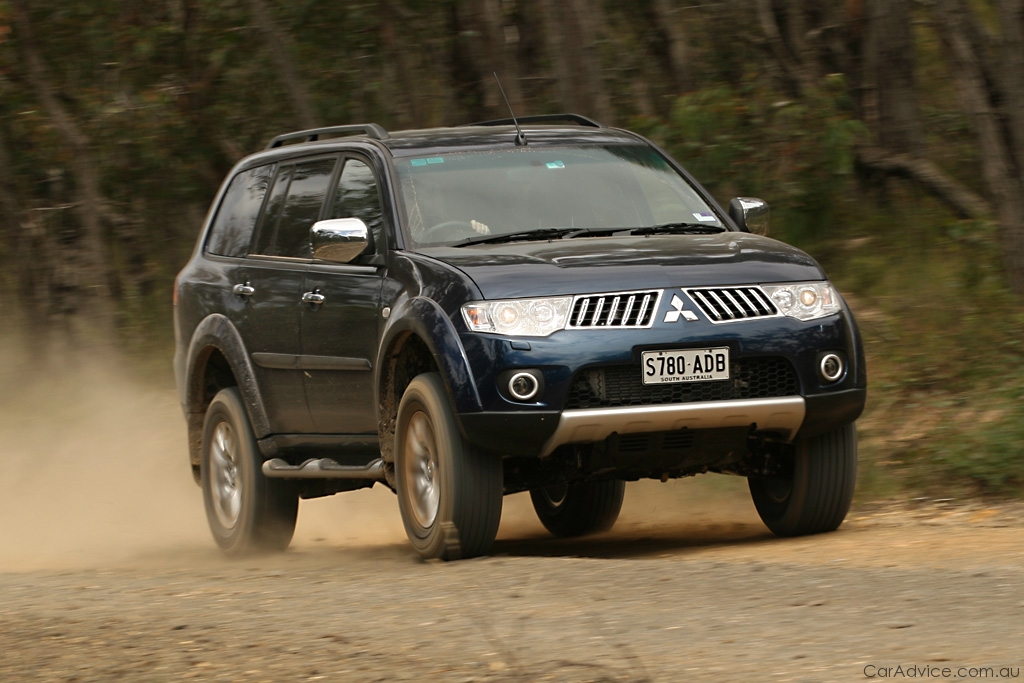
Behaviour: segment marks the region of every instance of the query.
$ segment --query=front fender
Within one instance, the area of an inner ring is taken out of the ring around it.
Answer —
[[[376,365],[377,371],[377,404],[380,405],[381,379],[380,373],[387,367],[387,356],[392,352],[400,338],[408,334],[415,334],[426,344],[438,367],[452,401],[456,413],[480,412],[483,407],[470,367],[468,358],[454,326],[449,318],[436,302],[424,297],[412,297],[395,303],[383,334]]]

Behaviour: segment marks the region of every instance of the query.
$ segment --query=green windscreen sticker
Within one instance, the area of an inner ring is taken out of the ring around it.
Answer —
[[[410,162],[411,165],[416,167],[437,164],[443,164],[445,160],[441,157],[433,157],[429,158],[423,158],[411,159]]]

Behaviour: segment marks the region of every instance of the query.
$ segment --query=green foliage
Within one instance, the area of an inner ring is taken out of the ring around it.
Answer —
[[[833,75],[822,86],[799,101],[784,99],[778,92],[752,86],[740,89],[720,85],[678,97],[670,119],[661,136],[668,149],[724,203],[733,196],[759,196],[769,200],[773,210],[773,232],[782,239],[807,244],[836,230],[835,210],[849,191],[856,143],[866,135],[865,127],[849,113],[844,78]]]
[[[1024,432],[1024,311],[1006,285],[1001,269],[1001,252],[994,225],[983,221],[952,221],[941,207],[908,185],[895,184],[888,189],[887,208],[880,212],[874,202],[854,204],[847,218],[851,237],[832,239],[818,245],[816,253],[849,300],[860,325],[868,356],[869,404],[860,422],[864,481],[868,495],[905,489],[931,492],[939,497],[982,494],[1024,495],[1024,461],[1019,454]]]
[[[956,221],[930,198],[901,180],[866,189],[856,179],[853,150],[869,136],[844,75],[827,76],[798,98],[786,94],[766,65],[766,47],[746,3],[681,5],[677,16],[685,19],[691,91],[680,94],[665,73],[667,49],[650,1],[602,4],[608,28],[597,52],[615,116],[668,149],[724,203],[734,196],[760,196],[772,206],[772,236],[805,247],[823,264],[848,298],[860,321],[869,359],[870,401],[861,425],[864,492],[890,494],[906,489],[1024,495],[1024,308],[1006,288],[996,227],[987,221]],[[33,0],[26,4],[55,94],[88,141],[109,214],[105,220],[111,284],[118,302],[121,346],[165,364],[171,341],[169,296],[174,274],[187,257],[208,204],[231,165],[281,131],[297,129],[296,112],[246,0],[202,0],[149,4],[126,0]],[[452,124],[465,120],[468,101],[479,106],[480,90],[465,95],[452,80],[457,0],[267,1],[321,124],[376,121],[387,127]],[[39,100],[19,49],[10,3],[0,0],[0,132],[11,156],[9,173],[22,213],[17,231],[0,222],[0,313],[8,317],[26,248],[51,256],[60,248],[73,265],[78,232],[71,150]],[[941,45],[931,21],[914,22],[920,116],[928,158],[976,192],[983,189],[968,117],[959,109]],[[515,22],[525,114],[565,110],[540,28],[544,16],[533,2],[502,2],[504,20]]]

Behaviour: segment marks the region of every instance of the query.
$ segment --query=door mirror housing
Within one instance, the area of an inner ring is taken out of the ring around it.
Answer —
[[[768,235],[770,226],[770,210],[768,204],[761,199],[749,197],[738,197],[731,200],[728,207],[728,214],[741,230],[760,235]]]
[[[342,218],[317,221],[310,230],[310,240],[313,258],[338,263],[350,263],[370,248],[372,240],[367,226],[360,218]]]

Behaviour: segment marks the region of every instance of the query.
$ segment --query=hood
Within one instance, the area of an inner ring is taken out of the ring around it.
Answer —
[[[590,237],[545,241],[421,249],[421,253],[460,269],[472,278],[487,299],[624,291],[636,289],[773,283],[824,280],[825,276],[819,265],[809,256],[798,249],[772,239],[746,233],[729,232],[713,235],[669,235],[610,237]]]

